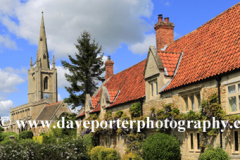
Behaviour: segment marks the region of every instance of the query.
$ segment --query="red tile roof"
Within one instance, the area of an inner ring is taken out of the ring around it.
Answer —
[[[139,99],[145,96],[145,78],[143,74],[146,60],[143,61],[133,66],[114,75],[103,85],[107,88],[109,94],[111,103],[108,107],[112,107],[116,105],[122,104],[127,102]],[[90,112],[91,113],[99,112],[101,108],[101,107],[100,103],[98,103],[95,109]],[[95,97],[90,97],[93,99],[100,99],[102,88],[97,94]],[[85,111],[78,116],[76,117],[81,117],[85,115]]]
[[[97,105],[99,101],[100,97],[99,98],[91,97],[93,107],[94,109]]]
[[[63,101],[59,101],[51,104],[49,104],[44,107],[48,107],[62,102]]]
[[[89,113],[92,113],[99,112],[101,108],[101,105],[99,103],[96,108],[92,111]]]
[[[117,95],[119,91],[120,90],[108,90],[109,95],[110,99],[111,104],[112,103]]]
[[[84,111],[79,115],[77,115],[77,119],[79,117],[85,116],[85,111]]]
[[[164,90],[165,91],[178,87],[202,80],[217,75],[233,70],[240,68],[240,2],[232,7],[206,23],[194,31],[186,35],[169,45],[166,51],[177,52],[183,52],[183,56],[180,63],[176,76],[174,76],[171,82]]]
[[[168,76],[173,76],[174,72],[178,62],[180,55],[180,53],[170,52],[161,51],[159,52],[158,53],[159,57],[160,57],[164,67],[167,69]]]
[[[135,100],[139,99],[145,96],[145,77],[143,74],[146,60],[143,61],[111,77],[105,85],[108,90],[108,91],[113,90],[120,90],[119,95],[118,93],[117,97],[113,103],[109,106],[107,107],[110,107],[124,103]]]

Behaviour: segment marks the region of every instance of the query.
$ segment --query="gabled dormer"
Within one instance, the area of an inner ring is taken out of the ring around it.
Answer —
[[[163,75],[164,67],[161,60],[158,55],[156,50],[154,46],[150,46],[149,49],[147,58],[144,71],[145,81],[145,89],[146,101],[148,101],[156,98],[160,95],[158,94],[162,86],[164,86],[164,81],[165,80],[161,79],[161,75]],[[164,78],[163,76],[162,78]]]

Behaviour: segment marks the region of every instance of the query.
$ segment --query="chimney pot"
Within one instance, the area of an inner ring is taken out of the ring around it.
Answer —
[[[158,17],[158,21],[163,21],[163,19],[162,14],[159,14]]]
[[[165,22],[169,22],[169,17],[165,17],[164,20]]]

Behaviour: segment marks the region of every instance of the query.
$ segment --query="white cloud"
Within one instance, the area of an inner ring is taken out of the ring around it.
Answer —
[[[168,0],[164,5],[164,6],[168,6],[169,7],[170,6],[170,2]]]
[[[58,101],[62,101],[61,95],[59,93],[58,96]]]
[[[85,30],[89,31],[99,44],[103,46],[103,51],[106,52],[113,53],[116,49],[120,47],[121,43],[125,43],[128,45],[132,45],[140,42],[144,40],[144,33],[152,29],[152,26],[142,19],[140,17],[149,17],[152,15],[153,3],[149,0],[144,1],[132,0],[113,1],[111,0],[91,1],[87,0],[71,0],[67,1],[63,0],[30,0],[24,3],[20,3],[16,0],[5,0],[0,2],[0,21],[7,27],[9,31],[15,34],[19,37],[29,40],[30,43],[34,44],[38,44],[41,15],[40,13],[43,9],[49,50],[53,50],[55,55],[59,57],[64,57],[68,54],[74,54],[75,50],[74,44],[80,33]],[[18,19],[18,23],[12,20],[13,18]]]
[[[148,52],[149,46],[151,46],[157,43],[156,42],[155,34],[147,34],[144,39],[143,42],[140,42],[130,46],[129,49],[130,50],[134,53],[137,54],[143,54]]]
[[[3,92],[9,93],[14,92],[18,91],[17,90],[16,85],[20,84],[24,82],[24,79],[15,72],[17,71],[13,71],[15,70],[9,67],[5,69],[1,69],[0,67],[0,85],[1,83],[0,87],[0,91]],[[17,72],[19,71],[18,69]]]
[[[0,46],[3,45],[3,46],[8,48],[11,49],[17,49],[17,46],[15,42],[11,40],[9,36],[7,35],[2,36],[4,35],[0,35]]]
[[[57,72],[58,83],[58,87],[63,88],[65,88],[66,85],[67,87],[71,85],[70,84],[66,79],[65,75],[66,73],[69,74],[70,72],[62,67],[63,66],[56,66]]]
[[[0,101],[0,116],[9,116],[10,111],[10,107],[13,107],[13,102],[10,100],[6,100],[4,101]]]

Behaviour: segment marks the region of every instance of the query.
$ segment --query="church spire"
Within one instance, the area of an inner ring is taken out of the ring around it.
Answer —
[[[46,70],[50,69],[49,64],[49,58],[47,46],[47,40],[45,30],[44,20],[43,15],[43,11],[42,13],[42,17],[40,30],[40,34],[38,47],[37,56],[37,61],[38,67],[39,67]]]

